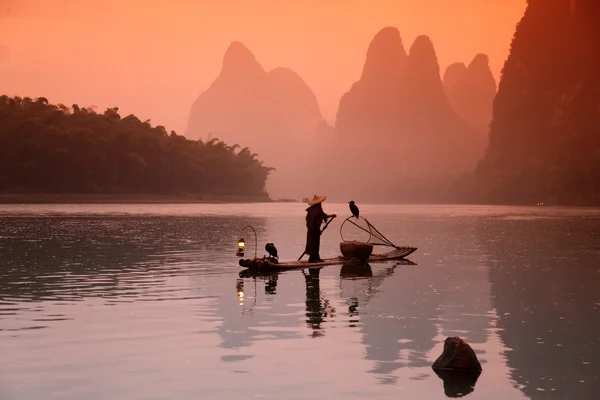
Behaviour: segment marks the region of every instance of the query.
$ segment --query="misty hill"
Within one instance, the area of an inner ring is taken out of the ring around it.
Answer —
[[[600,204],[600,74],[600,24],[600,2],[593,0],[555,0],[551,1],[529,0],[525,13],[517,27],[503,71],[494,105],[494,115],[491,126],[489,148],[476,172],[482,201],[498,203],[535,203],[539,202],[577,205]]]
[[[262,155],[265,161],[276,169],[268,180],[269,193],[280,193],[284,188],[287,196],[305,197],[313,194],[302,190],[298,183],[300,179],[299,163],[306,163],[306,156],[315,145],[318,132],[327,130],[315,95],[298,74],[288,68],[276,68],[268,72],[260,65],[251,51],[240,42],[233,42],[225,52],[220,74],[213,82],[197,99],[192,106],[185,136],[192,138],[204,138],[211,135],[227,142],[251,147]]]
[[[103,114],[75,105],[71,107],[50,104],[46,98],[36,99],[0,96],[0,192],[30,192],[179,194],[184,193],[242,195],[266,198],[265,185],[270,169],[264,166],[247,148],[239,150],[216,140],[205,142],[188,140],[172,131],[170,136],[162,126],[152,127],[148,121],[143,122],[133,115],[121,118],[116,107],[107,109]]]
[[[493,103],[496,93],[496,83],[489,66],[489,58],[484,54],[477,54],[468,66],[463,63],[455,63],[448,66],[445,72],[443,81],[446,94],[454,111],[466,121],[483,133],[487,135],[492,117],[492,111]]]
[[[335,129],[344,169],[352,175],[355,190],[362,190],[364,195],[408,200],[408,193],[427,192],[428,188],[409,186],[432,180],[424,186],[438,186],[438,180],[471,171],[483,154],[486,142],[485,135],[473,127],[453,111],[445,92],[433,43],[427,36],[418,36],[407,53],[399,32],[394,27],[386,27],[376,34],[367,51],[366,59],[361,77],[340,100]]]

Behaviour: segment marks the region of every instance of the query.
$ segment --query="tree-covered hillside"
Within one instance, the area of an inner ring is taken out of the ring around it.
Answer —
[[[0,192],[24,192],[176,194],[180,193],[266,196],[265,184],[271,168],[264,166],[248,148],[240,149],[238,145],[229,146],[217,139],[206,142],[189,140],[172,131],[169,135],[163,126],[153,126],[147,121],[140,121],[134,114],[121,118],[116,107],[107,109],[104,113],[97,113],[91,108],[50,104],[46,98],[27,98],[0,96]]]

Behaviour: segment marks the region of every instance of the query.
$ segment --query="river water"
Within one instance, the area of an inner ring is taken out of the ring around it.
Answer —
[[[362,214],[394,244],[418,246],[407,262],[374,263],[358,270],[347,265],[325,267],[315,272],[295,270],[269,276],[244,275],[236,257],[237,240],[243,235],[247,244],[246,257],[254,255],[254,237],[247,225],[254,227],[258,235],[258,256],[264,255],[264,243],[274,242],[282,260],[294,260],[302,253],[305,237],[305,205],[298,203],[210,205],[0,205],[0,396],[1,400],[43,399],[442,399],[465,391],[470,399],[598,399],[600,387],[600,210],[578,208],[360,205]],[[474,385],[440,379],[431,369],[447,336],[461,336],[475,349],[484,370]],[[338,256],[341,224],[349,214],[347,204],[324,203],[325,211],[339,215],[324,232],[321,257]]]

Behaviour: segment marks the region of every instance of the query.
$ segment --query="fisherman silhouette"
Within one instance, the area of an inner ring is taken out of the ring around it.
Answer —
[[[359,210],[357,206],[356,206],[354,201],[350,201],[349,203],[349,207],[351,212],[354,217],[358,219],[359,217]]]
[[[309,207],[306,209],[307,213],[306,217],[307,235],[305,250],[298,260],[300,260],[305,254],[309,256],[309,263],[323,262],[319,255],[320,250],[321,224],[329,218],[335,218],[337,214],[328,214],[324,212],[321,203],[327,199],[327,196],[320,196],[314,195],[308,202]]]

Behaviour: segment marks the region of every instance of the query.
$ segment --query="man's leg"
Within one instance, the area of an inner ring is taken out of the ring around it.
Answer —
[[[315,243],[315,253],[314,257],[316,262],[323,262],[323,261],[320,256],[320,233],[319,231],[319,235],[316,236]]]

